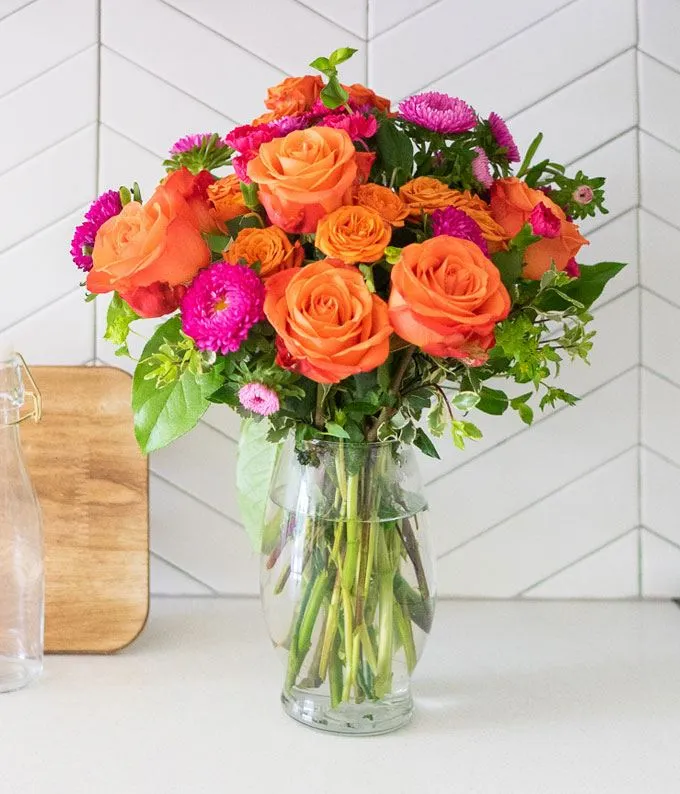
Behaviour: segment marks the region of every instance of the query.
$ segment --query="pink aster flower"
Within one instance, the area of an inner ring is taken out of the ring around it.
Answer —
[[[280,402],[277,392],[261,383],[253,382],[241,387],[238,393],[238,399],[242,406],[246,409],[263,416],[267,416],[276,412],[280,409]]]
[[[574,278],[578,278],[580,275],[580,267],[576,260],[572,257],[567,263],[565,271],[569,277]]]
[[[434,211],[431,216],[433,236],[447,235],[470,241],[477,245],[481,249],[485,256],[488,256],[488,246],[482,235],[480,226],[462,210],[452,207],[448,207]]]
[[[539,235],[545,238],[555,238],[559,236],[561,229],[561,221],[549,207],[540,201],[533,209],[528,219],[530,225],[534,234]]]
[[[184,136],[173,144],[169,151],[170,155],[176,155],[200,148],[207,140],[213,137],[214,133],[201,133]],[[218,136],[213,144],[215,148],[223,148],[226,144]]]
[[[109,190],[104,193],[93,202],[85,214],[85,220],[76,229],[72,240],[70,252],[74,262],[81,270],[88,271],[92,268],[92,251],[94,246],[96,235],[100,227],[110,218],[119,214],[123,208],[119,192],[114,190]]]
[[[307,128],[310,124],[313,117],[313,113],[303,113],[297,116],[284,116],[274,121],[270,122],[265,126],[276,133],[274,137],[283,137],[291,132]]]
[[[502,117],[494,112],[489,115],[488,121],[492,134],[499,147],[505,148],[506,152],[506,156],[509,162],[520,162],[520,156],[519,150],[510,131],[506,123]]]
[[[268,124],[256,126],[246,124],[234,128],[225,138],[225,143],[240,153],[245,153],[258,150],[262,143],[268,142],[278,135],[272,130]]]
[[[444,134],[458,133],[472,129],[476,123],[476,115],[473,109],[462,100],[439,92],[426,92],[421,94],[412,96],[402,101],[399,105],[400,116],[404,119],[432,131]]]
[[[594,199],[594,191],[587,185],[581,185],[573,192],[572,199],[577,203],[583,205],[589,204]]]
[[[343,113],[341,114],[329,114],[325,116],[318,122],[319,126],[331,127],[345,130],[353,141],[362,140],[373,137],[377,132],[378,126],[377,121],[374,116],[361,113]]]
[[[256,151],[249,151],[244,154],[232,157],[232,165],[236,174],[241,181],[249,185],[252,181],[247,174],[247,167],[249,162],[257,156]]]
[[[490,162],[486,152],[480,147],[475,147],[474,151],[478,154],[472,162],[472,172],[475,179],[485,188],[490,188],[493,182],[493,178],[491,173]]]
[[[217,262],[200,272],[189,287],[181,303],[182,327],[185,334],[194,339],[197,349],[225,353],[237,351],[247,337],[252,326],[263,319],[264,285],[256,272],[246,265]]]

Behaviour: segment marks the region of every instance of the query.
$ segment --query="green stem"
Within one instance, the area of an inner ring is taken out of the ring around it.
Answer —
[[[347,479],[346,524],[346,548],[343,569],[343,586],[349,593],[353,593],[355,589],[355,581],[358,557],[358,508],[359,476],[357,472],[349,475]]]
[[[340,638],[336,635],[330,655],[329,670],[329,683],[331,704],[331,708],[337,708],[341,702],[342,694],[342,664],[339,656],[340,642]]]
[[[408,671],[412,673],[417,663],[417,659],[415,645],[411,623],[407,612],[405,608],[396,603],[395,606],[394,616],[398,634],[404,648],[404,652]]]
[[[340,570],[337,571],[335,581],[327,616],[319,668],[319,674],[322,681],[325,680],[331,658],[331,654],[335,645],[335,639],[337,635],[341,585],[341,581]]]
[[[378,607],[379,615],[377,671],[375,682],[375,693],[378,698],[382,698],[390,691],[392,680],[393,622],[394,602],[393,586],[395,572],[393,567],[385,531],[381,531],[379,535],[377,546],[377,570],[379,586]]]
[[[414,346],[408,346],[405,351],[390,384],[389,393],[393,396],[397,396],[402,381],[411,362],[416,350]],[[372,442],[376,442],[379,427],[396,413],[397,407],[384,406],[367,434],[367,441]]]

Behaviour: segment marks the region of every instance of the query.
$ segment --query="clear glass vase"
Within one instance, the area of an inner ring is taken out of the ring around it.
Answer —
[[[22,407],[28,393],[24,391],[21,360],[16,356],[4,360],[0,359],[0,692],[9,692],[25,686],[40,674],[43,665],[44,585],[43,541],[41,513],[33,486],[25,464],[20,442],[19,422],[30,416],[40,417],[37,390],[32,393],[36,406],[32,414],[22,414]]]
[[[420,657],[433,620],[435,600],[434,558],[426,526],[426,505],[414,451],[393,443],[308,442],[296,447],[291,440],[282,452],[272,481],[266,527],[261,583],[264,610],[272,641],[284,658],[286,671],[281,700],[287,713],[298,721],[326,731],[355,734],[376,734],[396,730],[411,718],[413,707],[409,679]]]

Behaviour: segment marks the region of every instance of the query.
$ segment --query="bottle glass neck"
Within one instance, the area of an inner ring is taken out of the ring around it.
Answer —
[[[20,410],[24,403],[25,399],[20,360],[16,356],[6,361],[0,361],[0,427],[14,425],[18,422]]]

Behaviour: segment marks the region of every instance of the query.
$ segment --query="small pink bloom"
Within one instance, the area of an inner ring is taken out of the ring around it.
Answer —
[[[331,127],[345,130],[353,141],[362,140],[373,137],[376,133],[378,128],[377,122],[374,116],[360,113],[342,114],[337,114],[333,113],[325,116],[319,122],[319,126]]]
[[[247,167],[249,162],[257,156],[255,151],[249,151],[244,154],[232,157],[232,165],[236,174],[241,181],[249,185],[252,181],[247,174]]]
[[[277,392],[262,383],[252,382],[241,387],[238,393],[238,399],[242,406],[246,409],[263,416],[267,416],[277,412],[280,408],[280,402]]]
[[[520,162],[520,157],[519,150],[510,131],[506,123],[502,117],[493,111],[489,116],[488,121],[491,132],[498,146],[504,148],[509,162]]]
[[[256,152],[263,143],[271,141],[276,135],[274,131],[267,125],[254,126],[246,124],[235,128],[225,137],[226,144],[240,153]]]
[[[561,221],[552,211],[548,206],[541,202],[534,207],[529,217],[529,220],[533,233],[545,238],[555,238],[559,236],[561,229]]]
[[[484,187],[488,189],[493,183],[489,159],[485,151],[480,147],[475,147],[476,156],[472,163],[472,170],[474,178]]]
[[[174,143],[168,152],[172,155],[176,155],[200,148],[204,143],[215,135],[214,133],[200,133],[185,136]],[[217,137],[214,143],[214,148],[222,148],[226,145]]]
[[[593,200],[594,194],[593,190],[587,185],[581,185],[572,193],[572,199],[577,203],[583,205],[587,205]]]
[[[572,278],[578,278],[580,275],[580,267],[576,260],[572,257],[567,263],[565,271],[568,276]]]

